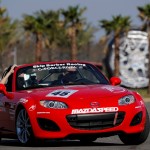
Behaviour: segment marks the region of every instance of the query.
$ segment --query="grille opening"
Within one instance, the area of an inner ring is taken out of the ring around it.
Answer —
[[[130,126],[134,126],[140,124],[142,120],[142,112],[140,112],[136,114],[132,120],[130,124]]]
[[[38,118],[37,120],[39,125],[41,129],[48,131],[60,131],[60,129],[56,123],[50,120],[43,118]]]
[[[118,114],[116,119],[115,116],[116,112],[112,112],[114,113],[110,113],[94,114],[81,114],[75,115],[77,114],[70,115],[69,114],[66,118],[71,127],[79,129],[88,130],[96,130],[110,128],[118,125],[121,124],[124,118],[125,114],[124,112],[117,112]],[[115,123],[114,125],[114,121],[115,119]]]

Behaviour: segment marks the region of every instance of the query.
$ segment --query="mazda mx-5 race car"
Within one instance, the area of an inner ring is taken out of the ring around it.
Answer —
[[[74,61],[65,61],[63,62],[41,62],[37,63],[20,65],[16,67],[13,74],[9,78],[6,85],[0,84],[0,139],[5,138],[17,138],[23,144],[29,144],[41,139],[77,139],[83,142],[90,142],[94,141],[98,138],[115,135],[118,135],[121,141],[125,144],[141,144],[148,138],[150,126],[148,113],[142,97],[138,93],[119,86],[121,80],[117,77],[113,77],[109,80],[104,76],[96,66],[86,62]],[[3,78],[9,70],[8,68],[3,74]]]

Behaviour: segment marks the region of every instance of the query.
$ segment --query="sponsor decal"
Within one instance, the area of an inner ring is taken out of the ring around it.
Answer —
[[[33,106],[29,107],[29,111],[34,111],[36,109],[36,105],[31,105]]]
[[[99,107],[100,106],[99,102],[92,102],[90,103],[91,107]]]
[[[28,100],[24,98],[21,98],[19,101],[19,102],[24,103],[24,104],[28,102]]]
[[[143,107],[144,103],[144,102],[141,100],[140,102]]]
[[[48,97],[58,97],[67,98],[79,90],[74,90],[64,89],[60,90],[62,89],[58,90],[56,90],[52,92],[45,96]]]
[[[78,67],[81,68],[85,66],[86,66],[86,64],[76,63],[59,63],[61,64],[57,63],[59,64],[55,63],[57,64],[47,64],[35,65],[34,64],[33,69],[39,71],[46,70],[57,69],[61,69],[74,68]]]
[[[66,85],[62,87],[64,87],[66,89],[74,87],[87,87],[84,85]]]
[[[79,114],[92,113],[106,112],[118,112],[119,108],[117,107],[103,107],[99,108],[90,108],[76,109],[72,109],[72,110],[71,114]]]
[[[27,93],[31,93],[32,91],[33,90],[28,90]]]
[[[50,112],[37,112],[37,114],[50,114]]]
[[[102,89],[105,89],[111,92],[116,93],[124,92],[126,90],[124,88],[118,87],[120,88],[108,86],[103,86]]]
[[[143,108],[141,106],[138,106],[134,107],[138,109],[139,108]]]

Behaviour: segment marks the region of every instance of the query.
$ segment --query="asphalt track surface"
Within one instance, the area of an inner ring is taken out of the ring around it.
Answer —
[[[47,141],[43,143],[39,144],[35,146],[29,147],[31,146],[25,146],[27,147],[20,145],[20,143],[16,140],[6,139],[2,139],[2,141],[0,145],[0,150],[150,150],[150,134],[148,138],[143,144],[139,145],[124,145],[117,136],[113,136],[105,138],[100,138],[96,140],[96,141],[92,143],[88,143],[82,144],[78,141]],[[150,102],[149,100],[145,100],[149,115],[150,117]]]

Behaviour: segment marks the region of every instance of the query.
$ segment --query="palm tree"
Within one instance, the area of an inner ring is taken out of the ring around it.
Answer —
[[[93,42],[94,37],[94,33],[98,30],[90,25],[92,24],[89,24],[85,23],[84,28],[78,32],[77,37],[77,44],[78,50],[79,56],[78,54],[79,58],[80,58],[84,59],[89,60],[91,56],[90,53],[91,46]]]
[[[45,21],[45,42],[44,42],[49,49],[49,60],[52,60],[52,53],[53,49],[55,49],[60,43],[61,45],[62,39],[63,41],[63,45],[64,43],[64,39],[66,39],[65,36],[64,32],[63,23],[64,22],[60,21],[60,11],[54,11],[50,10],[46,12],[42,11],[41,11],[40,15],[41,14]]]
[[[119,76],[119,69],[120,71],[119,66],[119,41],[121,33],[125,33],[129,30],[131,21],[130,22],[130,17],[128,16],[123,17],[120,15],[116,16],[113,16],[111,21],[107,20],[102,20],[98,21],[100,22],[100,27],[105,29],[106,33],[106,35],[108,35],[113,32],[114,40],[115,51],[114,66],[114,74],[115,76]]]
[[[7,9],[3,7],[0,7],[0,67],[2,71],[3,69],[3,64],[2,66],[3,60],[3,53],[6,49],[10,42],[12,38],[12,34],[16,27],[16,23],[15,21],[11,21],[11,20],[7,13]]]
[[[71,42],[71,58],[72,60],[76,60],[77,58],[77,50],[78,52],[77,43],[77,35],[78,33],[82,28],[84,24],[84,18],[82,18],[82,15],[86,9],[87,8],[79,8],[78,4],[77,6],[74,7],[70,6],[69,5],[68,10],[61,9],[61,13],[64,18],[64,26],[67,30],[67,34]]]
[[[23,17],[23,19],[22,24],[23,22],[23,27],[25,30],[26,31],[29,33],[30,33],[35,36],[36,42],[35,58],[36,63],[37,62],[42,60],[42,52],[43,46],[42,44],[44,35],[45,25],[45,21],[42,15],[41,16],[39,12],[35,12],[33,16],[31,15],[26,15],[26,13]]]
[[[139,12],[139,16],[144,23],[143,27],[142,25],[143,29],[145,29],[148,33],[149,47],[149,58],[148,73],[148,80],[149,78],[148,91],[147,91],[149,95],[150,93],[150,4],[148,4],[142,7],[137,7],[137,8]]]

